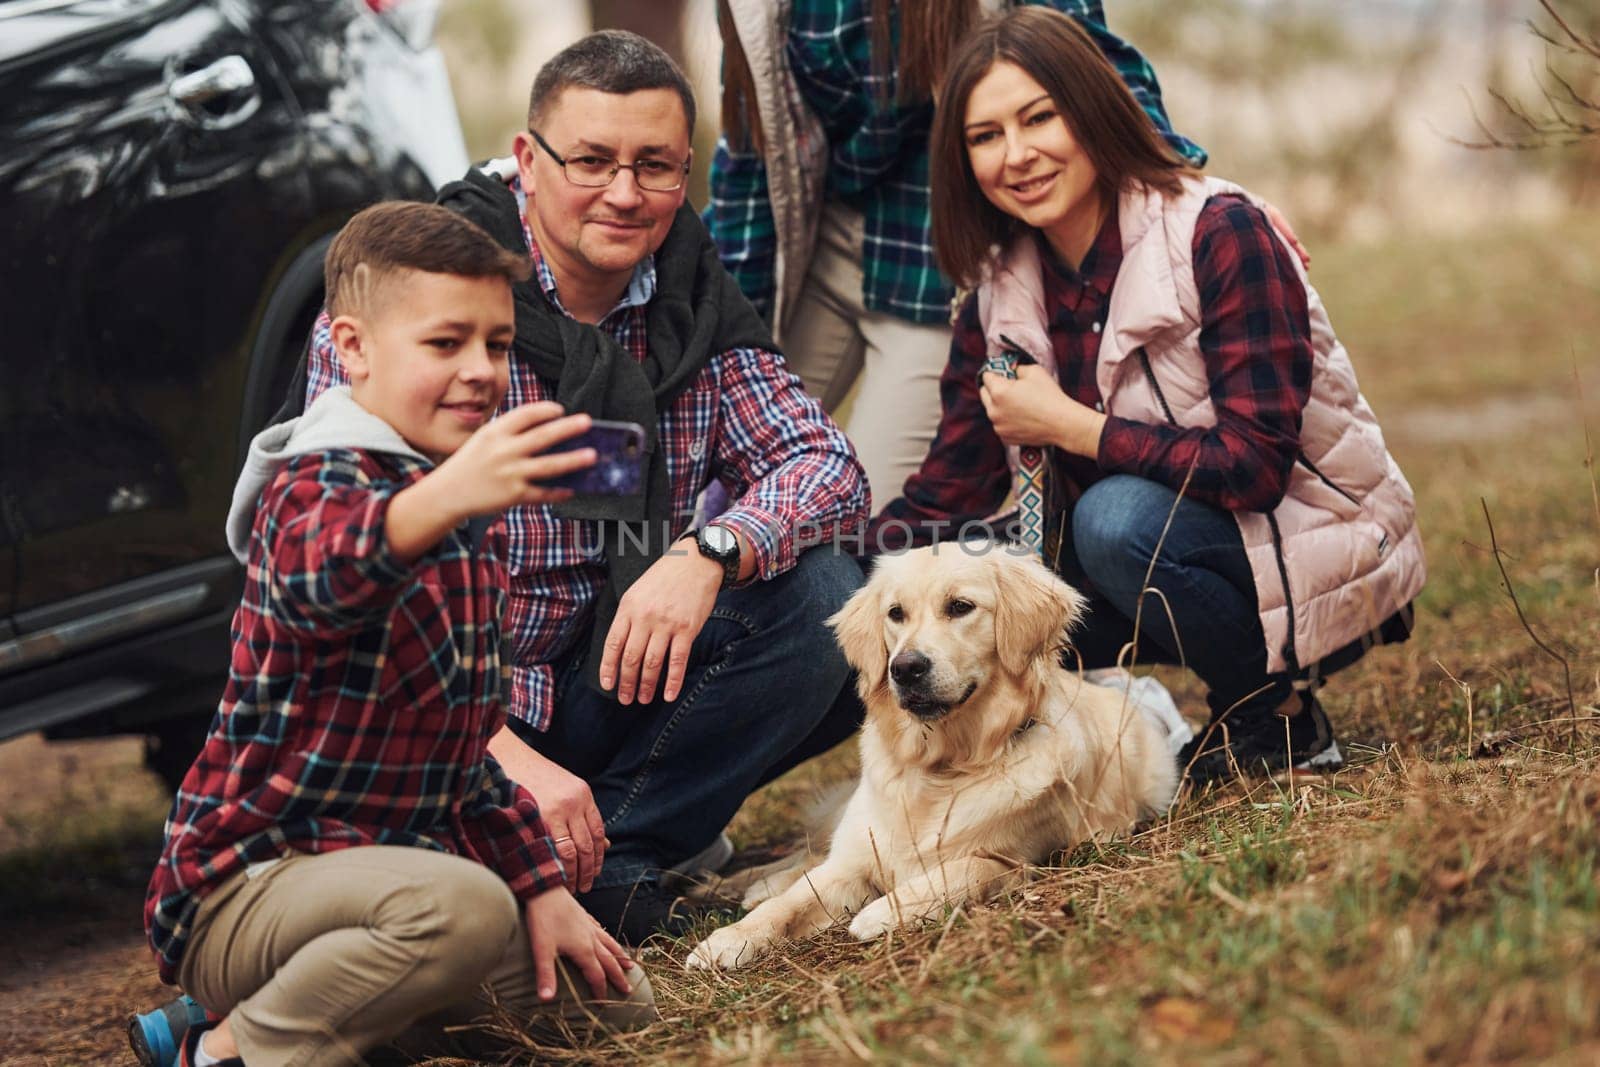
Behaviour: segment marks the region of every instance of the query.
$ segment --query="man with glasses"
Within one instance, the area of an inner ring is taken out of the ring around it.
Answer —
[[[506,771],[533,792],[578,899],[615,935],[634,944],[656,930],[679,934],[689,925],[659,881],[662,872],[725,864],[731,847],[721,831],[750,791],[851,734],[860,711],[845,686],[848,670],[824,623],[862,580],[854,562],[831,545],[867,520],[868,488],[852,447],[777,355],[766,327],[718,261],[713,243],[685,198],[695,104],[685,76],[661,49],[635,34],[607,30],[579,40],[543,66],[531,91],[528,130],[515,136],[513,159],[491,162],[441,191],[439,202],[466,215],[533,263],[532,280],[516,288],[516,335],[504,408],[552,397],[573,411],[645,425],[648,456],[644,490],[632,497],[590,497],[508,513],[511,548],[509,725],[489,747]],[[303,402],[344,381],[322,316],[313,333]],[[733,503],[712,521],[694,529],[695,501],[713,480],[722,482]]]

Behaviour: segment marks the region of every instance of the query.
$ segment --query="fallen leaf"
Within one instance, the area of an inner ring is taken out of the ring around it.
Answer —
[[[1080,1062],[1081,1050],[1072,1032],[1064,1030],[1054,1035],[1045,1050],[1051,1063],[1069,1067],[1073,1067]]]
[[[1221,1045],[1232,1038],[1236,1025],[1233,1018],[1196,999],[1178,996],[1161,996],[1148,1001],[1145,1006],[1146,1019],[1152,1029],[1160,1036],[1170,1041],[1203,1045],[1209,1047]]]

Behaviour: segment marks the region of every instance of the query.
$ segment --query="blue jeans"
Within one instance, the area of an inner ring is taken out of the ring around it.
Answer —
[[[587,640],[557,669],[557,694],[550,729],[543,734],[513,725],[529,745],[589,783],[610,842],[596,887],[631,885],[697,853],[720,833],[749,794],[769,779],[851,735],[861,718],[852,685],[845,693],[849,669],[825,622],[862,583],[861,571],[852,558],[820,548],[804,552],[795,567],[777,578],[721,593],[693,646],[679,699],[623,706],[586,684],[580,672]]]
[[[1278,708],[1292,692],[1288,673],[1269,674],[1254,582],[1237,523],[1229,512],[1185,498],[1159,483],[1128,475],[1112,475],[1092,485],[1074,507],[1070,539],[1064,537],[1059,573],[1090,596],[1090,612],[1071,638],[1086,668],[1116,665],[1122,648],[1137,637],[1136,662],[1181,664],[1194,671],[1209,689],[1208,700],[1213,717],[1235,707]],[[1156,558],[1156,548],[1176,501],[1172,524]],[[1140,604],[1149,569],[1149,586],[1161,595],[1145,593]]]

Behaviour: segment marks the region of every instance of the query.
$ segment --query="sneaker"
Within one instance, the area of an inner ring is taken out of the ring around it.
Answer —
[[[598,887],[577,896],[577,900],[612,936],[625,945],[635,946],[656,935],[676,938],[685,936],[693,927],[694,919],[688,904],[653,881],[641,881],[635,884],[610,887]]]
[[[734,846],[726,833],[719,833],[715,839],[704,849],[680,863],[667,869],[670,874],[687,877],[705,874],[718,874],[725,868],[734,855]]]
[[[1324,773],[1340,769],[1344,762],[1324,709],[1314,694],[1294,694],[1286,706],[1299,702],[1299,711],[1285,715],[1282,708],[1271,712],[1243,710],[1221,717],[1184,746],[1178,757],[1189,780],[1197,784],[1231,778],[1238,774],[1272,774],[1292,764],[1297,769]]]
[[[129,1043],[136,1058],[143,1067],[177,1067],[181,1048],[190,1028],[203,1026],[211,1020],[205,1009],[190,997],[182,996],[153,1011],[134,1015],[129,1019],[127,1028]]]
[[[1120,690],[1127,694],[1128,701],[1138,710],[1164,740],[1175,758],[1194,737],[1194,731],[1180,713],[1171,694],[1161,682],[1152,675],[1135,676],[1123,668],[1103,668],[1085,671],[1083,675],[1085,681],[1098,686]]]

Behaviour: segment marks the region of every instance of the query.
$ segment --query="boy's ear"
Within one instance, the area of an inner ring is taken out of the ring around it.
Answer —
[[[368,375],[370,369],[363,346],[364,327],[360,320],[348,315],[342,315],[333,319],[330,325],[331,338],[335,351],[346,374],[352,383],[364,380]]]

